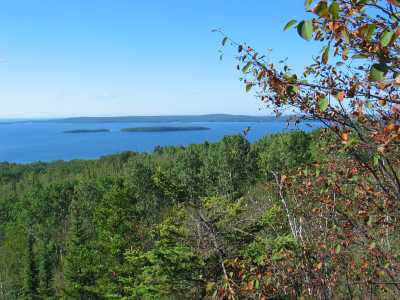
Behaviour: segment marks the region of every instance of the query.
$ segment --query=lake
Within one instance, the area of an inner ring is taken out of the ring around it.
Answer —
[[[0,124],[0,161],[4,161],[20,163],[27,163],[39,161],[47,162],[57,160],[94,159],[105,155],[114,154],[126,151],[151,152],[156,146],[185,145],[198,143],[218,141],[227,135],[240,134],[248,127],[252,128],[247,136],[250,142],[254,142],[264,136],[269,134],[298,129],[309,131],[318,127],[315,123],[312,128],[305,124],[301,124],[296,127],[292,124],[288,129],[286,122],[281,121],[259,122],[163,122],[151,123],[140,122],[134,123],[120,122],[92,122],[88,123],[82,122],[49,122],[26,121],[22,122],[9,122]],[[210,130],[165,132],[121,132],[121,129],[137,127],[150,127],[171,126],[177,127],[182,126],[195,126],[208,127]],[[65,131],[83,130],[109,129],[109,132],[93,132],[66,134]]]

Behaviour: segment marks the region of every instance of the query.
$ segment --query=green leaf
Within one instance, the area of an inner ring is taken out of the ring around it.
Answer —
[[[339,254],[341,250],[341,246],[342,245],[338,244],[335,249],[336,254]]]
[[[350,39],[348,31],[345,29],[342,31],[342,35],[346,43],[350,43]]]
[[[248,61],[250,62],[246,62],[248,63],[242,68],[242,72],[245,73],[247,73],[251,66],[252,66],[252,62]]]
[[[363,29],[362,31],[365,36],[365,37],[367,41],[371,40],[372,37],[375,31],[376,27],[376,25],[374,24],[370,24],[368,25],[364,28]]]
[[[297,20],[293,19],[289,21],[285,26],[283,30],[285,31],[292,27],[293,25],[297,23]]]
[[[369,58],[369,55],[367,54],[356,54],[352,56],[352,59],[364,59]]]
[[[322,112],[326,111],[329,105],[329,101],[327,97],[325,96],[319,100],[319,108]]]
[[[326,46],[323,52],[322,57],[322,62],[325,66],[327,64],[329,57],[329,53],[330,49],[329,46]]]
[[[325,1],[320,1],[317,5],[312,11],[320,17],[325,17],[329,16],[329,12],[327,2]]]
[[[329,8],[329,11],[333,19],[336,20],[339,18],[339,14],[340,8],[339,4],[335,1],[333,1]]]
[[[303,20],[305,21],[301,21],[297,26],[297,31],[300,36],[304,39],[308,41],[312,39],[313,27],[312,20]]]
[[[361,0],[357,2],[357,5],[364,5],[370,0]]]
[[[249,92],[251,89],[253,85],[252,83],[247,83],[249,84],[246,84],[245,88],[246,92]]]
[[[384,47],[388,46],[392,39],[394,34],[394,32],[390,30],[385,30],[382,34],[380,38],[380,42],[383,47]]]
[[[373,157],[373,164],[374,166],[378,166],[379,164],[380,156],[377,154],[376,153]]]
[[[371,66],[369,73],[369,77],[371,81],[380,81],[385,79],[385,76],[388,71],[388,67],[383,63],[378,63],[380,64],[375,64]]]
[[[304,5],[307,10],[311,5],[313,0],[305,0]]]
[[[295,96],[299,91],[299,90],[298,86],[297,86],[289,85],[291,86],[287,86],[286,90],[287,94],[291,96]]]
[[[259,280],[257,279],[255,279],[253,284],[255,289],[258,289],[259,287]]]
[[[213,293],[212,298],[215,299],[216,299],[218,295],[218,291],[220,290],[216,289],[215,290]]]
[[[228,40],[228,37],[224,37],[222,41],[222,45],[224,46]]]

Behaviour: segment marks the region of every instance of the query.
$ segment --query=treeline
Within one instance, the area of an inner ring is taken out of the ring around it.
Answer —
[[[274,255],[283,249],[292,249],[295,244],[275,193],[268,190],[268,182],[273,182],[272,171],[277,172],[310,163],[319,155],[317,133],[311,134],[296,131],[286,134],[280,134],[267,137],[252,145],[242,136],[228,136],[218,143],[207,143],[185,147],[157,147],[152,154],[125,153],[101,158],[97,160],[45,163],[22,165],[3,163],[0,169],[0,299],[200,299],[215,296],[229,271],[228,260],[241,257],[255,263],[262,263],[267,248]]]

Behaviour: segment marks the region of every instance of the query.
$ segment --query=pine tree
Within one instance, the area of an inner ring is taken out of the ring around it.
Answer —
[[[26,265],[26,272],[24,280],[24,299],[31,300],[38,299],[38,293],[39,281],[37,263],[36,265],[34,249],[35,239],[31,231],[28,233],[27,242]]]
[[[71,216],[69,228],[69,232],[66,243],[67,247],[64,267],[65,289],[65,299],[100,299],[96,294],[94,288],[96,281],[96,275],[94,269],[93,269],[96,264],[94,261],[94,252],[90,245],[90,232],[86,223],[85,222],[85,216],[83,207],[80,207],[79,203],[76,200],[71,203]]]
[[[52,284],[53,277],[52,258],[52,253],[53,249],[52,244],[47,237],[43,244],[43,250],[42,248],[39,264],[39,293],[42,299],[54,299],[54,290]]]

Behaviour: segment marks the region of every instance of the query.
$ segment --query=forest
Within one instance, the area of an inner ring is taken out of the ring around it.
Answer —
[[[262,262],[267,250],[277,258],[285,251],[292,251],[296,245],[288,226],[282,220],[284,215],[279,198],[272,190],[275,183],[270,171],[289,170],[311,162],[321,155],[317,135],[296,131],[267,137],[252,145],[242,136],[228,136],[218,143],[176,147],[158,148],[151,154],[125,153],[96,160],[29,164],[31,165],[1,164],[1,188],[0,207],[1,215],[0,278],[2,299],[201,299],[216,292],[224,271],[233,272],[226,261],[240,257],[255,267]],[[275,229],[267,234],[268,228]]]
[[[340,172],[341,188],[351,198],[355,182],[364,176],[355,166],[347,171],[348,156],[331,148],[328,141],[333,138],[326,128],[308,134],[301,131],[270,135],[251,145],[243,135],[225,137],[221,142],[181,147],[157,147],[153,153],[143,154],[129,152],[90,161],[39,163],[23,165],[2,163],[0,177],[0,284],[0,299],[203,299],[224,298],[232,292],[240,299],[257,299],[265,295],[281,299],[300,296],[304,288],[303,272],[311,272],[311,280],[319,280],[321,270],[337,275],[335,292],[346,298],[350,289],[354,297],[362,297],[370,288],[355,286],[366,271],[375,272],[374,267],[366,264],[363,252],[359,245],[350,245],[344,232],[340,232],[333,221],[318,217],[318,212],[324,210],[331,215],[330,208],[312,199],[328,192]],[[303,238],[333,252],[333,257],[322,257],[301,246]],[[348,257],[357,257],[351,279],[328,264],[347,264]],[[385,238],[384,243],[390,243],[394,250],[398,249],[398,238]],[[377,289],[376,293],[387,293],[390,300],[390,291]],[[307,259],[309,270],[304,270],[303,259]],[[303,251],[310,251],[305,258]],[[305,178],[297,179],[298,173]]]
[[[228,47],[235,50],[236,66],[245,89],[278,115],[297,114],[300,119],[318,121],[324,127],[310,133],[296,131],[268,136],[251,145],[244,135],[226,136],[220,142],[178,147],[156,147],[152,153],[123,153],[94,160],[29,164],[25,165],[2,163],[0,170],[0,299],[242,299],[400,299],[400,293],[400,35],[400,0],[305,0],[305,8],[310,19],[289,21],[283,30],[294,29],[303,41],[315,41],[322,49],[302,73],[296,73],[285,59],[277,64],[248,44],[236,41],[220,29],[213,31],[221,36],[221,54]]]

